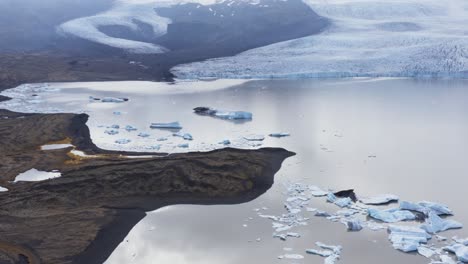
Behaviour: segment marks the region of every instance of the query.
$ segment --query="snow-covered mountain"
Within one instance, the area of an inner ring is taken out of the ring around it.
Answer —
[[[303,0],[318,14],[332,20],[333,25],[324,33],[270,45],[247,51],[235,56],[176,66],[172,72],[181,78],[206,77],[245,78],[263,77],[272,78],[331,77],[358,76],[445,76],[468,77],[468,14],[468,0],[448,0],[444,1],[428,0],[412,0],[408,1],[390,0]]]

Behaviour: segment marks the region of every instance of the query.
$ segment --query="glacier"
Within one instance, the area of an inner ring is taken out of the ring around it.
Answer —
[[[192,79],[202,77],[235,78],[308,78],[331,77],[451,77],[464,78],[468,77],[468,30],[465,25],[468,24],[468,1],[458,0],[437,1],[433,0],[412,0],[408,1],[390,0],[302,0],[318,14],[331,20],[332,24],[327,30],[320,34],[282,42],[246,51],[235,56],[213,59],[205,61],[179,65],[170,70],[179,78]]]

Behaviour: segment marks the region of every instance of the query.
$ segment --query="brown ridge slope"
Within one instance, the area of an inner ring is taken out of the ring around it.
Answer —
[[[294,154],[283,149],[267,148],[256,150],[223,149],[210,152],[166,155],[158,154],[152,158],[125,158],[120,155],[135,155],[135,153],[116,152],[100,150],[91,141],[86,123],[87,115],[63,114],[23,114],[0,110],[0,186],[8,188],[8,192],[0,193],[0,263],[102,263],[125,237],[134,225],[144,217],[146,212],[171,204],[214,204],[247,202],[259,196],[271,187],[275,174],[279,169],[284,159]],[[26,171],[32,168],[48,171],[56,169],[61,171],[62,177],[46,181],[10,183],[18,173]],[[39,146],[55,142],[70,142],[78,149],[98,156],[93,158],[84,158],[70,155],[69,149],[41,151]]]

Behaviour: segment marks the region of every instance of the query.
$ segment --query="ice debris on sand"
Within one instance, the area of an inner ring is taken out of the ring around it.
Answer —
[[[114,143],[119,144],[127,144],[131,142],[131,140],[129,139],[119,139],[114,141],[116,142]]]
[[[0,192],[5,192],[10,191],[8,189],[0,186]]]
[[[229,120],[251,120],[253,116],[252,113],[243,111],[231,111],[219,110],[214,108],[206,107],[197,107],[193,109],[196,114],[202,115],[206,115]]]
[[[359,199],[361,203],[368,205],[379,205],[386,204],[391,202],[395,202],[399,200],[399,197],[395,195],[389,194],[381,194],[383,195],[379,195],[371,197],[363,198]]]
[[[168,123],[152,123],[150,126],[150,128],[163,129],[182,129],[182,127],[179,122],[172,122]]]

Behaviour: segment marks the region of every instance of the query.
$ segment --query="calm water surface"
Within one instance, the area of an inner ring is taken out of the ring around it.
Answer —
[[[430,263],[425,257],[393,251],[386,232],[365,230],[350,234],[342,224],[311,216],[310,224],[293,230],[303,236],[298,239],[293,238],[283,241],[272,237],[271,221],[257,216],[256,208],[267,207],[264,214],[279,215],[284,213],[285,189],[291,182],[300,182],[337,190],[354,188],[360,196],[393,193],[408,201],[428,200],[447,204],[455,211],[455,219],[468,226],[468,214],[465,195],[468,183],[468,81],[440,81],[397,79],[357,79],[351,80],[251,81],[223,90],[186,94],[132,93],[129,86],[124,94],[108,90],[92,91],[80,83],[79,87],[63,89],[61,93],[48,95],[45,99],[49,104],[62,108],[86,110],[91,114],[90,124],[93,138],[101,147],[142,149],[151,144],[164,144],[162,151],[181,151],[173,146],[184,141],[170,137],[167,143],[154,140],[161,136],[168,136],[169,132],[146,129],[151,122],[179,121],[195,138],[187,151],[220,147],[217,142],[230,138],[239,147],[250,147],[238,139],[247,134],[268,134],[274,132],[289,132],[292,136],[285,139],[267,138],[263,146],[278,146],[296,152],[297,156],[287,159],[276,177],[274,186],[265,194],[252,202],[239,205],[213,206],[180,205],[167,207],[151,213],[135,227],[106,263],[169,263],[173,264],[204,263],[324,263],[322,258],[305,254],[304,250],[313,247],[316,241],[344,246],[341,263]],[[191,109],[197,106],[209,106],[226,109],[251,111],[255,116],[251,122],[240,124],[193,114]],[[107,136],[99,125],[110,125],[115,123],[122,125],[131,124],[151,134],[150,138],[140,139],[133,134],[122,131],[118,136]],[[122,105],[91,103],[87,100],[88,95],[101,96],[126,96],[132,99]],[[309,206],[334,211],[339,209],[317,198]],[[278,256],[286,253],[299,253],[305,256],[303,260],[279,260]],[[114,138],[133,138],[132,143],[127,146],[114,146]],[[444,236],[468,236],[468,232],[464,229],[454,232],[444,232]],[[113,111],[126,112],[120,116],[112,115]],[[282,248],[294,249],[288,252]]]

